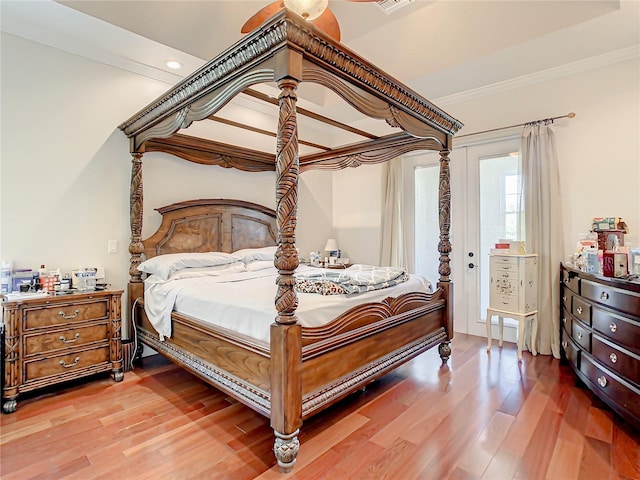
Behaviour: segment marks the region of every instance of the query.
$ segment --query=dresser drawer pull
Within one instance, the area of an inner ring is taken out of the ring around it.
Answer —
[[[607,379],[603,376],[599,376],[601,377],[598,377],[597,381],[600,386],[604,388],[605,387],[607,386]]]
[[[74,361],[74,363],[68,364],[63,360],[60,360],[59,364],[64,368],[70,368],[75,366],[79,363],[80,359],[80,357],[76,357]]]
[[[600,299],[603,300],[607,300],[609,299],[609,295],[608,293],[603,291],[600,296]]]
[[[568,345],[567,341],[563,341],[562,344],[562,346],[565,350],[568,346]]]
[[[66,344],[73,343],[77,341],[79,339],[80,335],[79,333],[76,333],[73,339],[67,340],[65,336],[61,335],[59,338],[59,340]]]
[[[617,326],[615,322],[612,322],[609,326],[611,332],[614,333],[616,332],[617,328]]]
[[[609,358],[612,363],[616,363],[617,361],[617,355],[615,353],[611,353],[609,357]]]
[[[578,315],[582,314],[582,312],[583,310],[581,306],[578,306],[576,310]]]
[[[80,312],[80,310],[79,309],[75,309],[74,314],[72,315],[67,316],[64,311],[60,311],[58,315],[65,319],[71,319],[76,317]]]
[[[562,298],[564,303],[565,301],[566,303],[567,298],[568,297],[564,296]]]
[[[562,320],[563,324],[566,324],[566,317],[563,317]]]
[[[582,332],[578,332],[577,334],[577,338],[580,339],[582,339]]]

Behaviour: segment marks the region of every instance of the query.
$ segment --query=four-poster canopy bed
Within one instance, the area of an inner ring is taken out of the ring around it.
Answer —
[[[130,202],[131,225],[129,302],[134,311],[139,340],[270,419],[275,435],[274,451],[279,465],[286,471],[293,467],[299,446],[297,435],[303,420],[437,344],[444,364],[450,355],[450,341],[453,336],[452,287],[450,280],[450,217],[449,154],[453,136],[462,124],[399,82],[287,10],[282,11],[119,126],[129,138],[133,159]],[[435,291],[414,291],[395,294],[390,290],[374,301],[365,300],[316,327],[302,325],[297,316],[300,296],[294,288],[299,259],[295,248],[299,173],[314,169],[337,169],[384,162],[415,149],[440,151],[440,201],[439,280]],[[277,280],[272,292],[276,314],[265,342],[225,326],[213,325],[186,313],[171,312],[169,337],[161,339],[144,309],[144,275],[138,268],[144,260],[179,252],[228,252],[274,245]],[[190,161],[245,171],[276,171],[276,211],[243,201],[209,200],[186,201],[158,209],[163,218],[158,231],[146,240],[142,240],[142,159],[144,152],[166,152]],[[399,128],[399,133],[307,155],[299,156],[296,88],[300,82],[312,82],[328,88],[362,113]],[[275,82],[280,90],[279,103],[276,155],[175,133],[196,121],[209,118],[238,94],[262,82]]]

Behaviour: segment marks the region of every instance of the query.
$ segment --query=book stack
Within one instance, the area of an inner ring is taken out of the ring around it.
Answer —
[[[496,254],[506,254],[510,253],[510,241],[507,239],[499,239],[497,243],[496,242],[494,248],[491,249],[491,253]]]

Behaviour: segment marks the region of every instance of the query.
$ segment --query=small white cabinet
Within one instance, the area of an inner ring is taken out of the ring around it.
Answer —
[[[503,317],[512,318],[518,321],[518,359],[522,358],[522,349],[524,341],[524,332],[525,322],[532,321],[532,353],[536,355],[535,346],[537,330],[538,290],[538,256],[534,254],[490,254],[490,275],[489,306],[486,319],[488,342],[487,350],[491,349],[491,320],[494,315],[498,316],[499,334],[499,345],[502,346],[503,328]]]

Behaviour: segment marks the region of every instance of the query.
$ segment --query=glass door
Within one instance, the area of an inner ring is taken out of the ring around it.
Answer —
[[[454,331],[486,337],[485,319],[489,295],[489,254],[500,239],[516,240],[524,238],[518,227],[525,224],[521,217],[522,207],[520,195],[519,140],[518,138],[456,148],[450,155],[452,203],[451,216],[451,239],[453,250],[451,254],[452,280],[454,284]],[[438,261],[437,246],[439,238],[438,206],[439,156],[436,152],[413,155],[405,163],[405,198],[405,223],[408,227],[408,258],[414,272],[425,276],[435,285],[438,279]],[[505,339],[513,341],[516,337],[513,329],[505,328]],[[509,322],[506,318],[504,327],[509,327]]]

